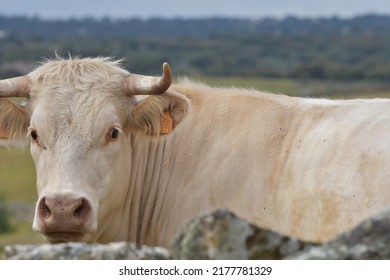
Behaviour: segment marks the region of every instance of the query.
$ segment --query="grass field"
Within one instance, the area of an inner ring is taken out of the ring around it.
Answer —
[[[0,193],[5,194],[9,201],[26,202],[32,202],[36,200],[35,177],[35,168],[28,149],[17,149],[1,148],[0,146]]]
[[[282,79],[264,79],[256,77],[197,77],[194,79],[213,86],[224,87],[233,87],[252,88],[258,90],[267,92],[284,94],[292,96],[311,97],[338,98],[346,99],[357,98],[390,97],[390,84],[376,82],[360,81],[347,82],[335,81],[304,80]]]
[[[16,209],[9,204],[29,205],[33,205],[36,199],[35,176],[35,168],[28,149],[10,149],[0,147],[0,194],[5,197],[9,209]],[[25,213],[18,211],[18,219],[11,220],[12,228],[12,232],[4,234],[0,234],[0,248],[7,244],[35,243],[43,241],[40,236],[33,232],[31,228],[31,213]]]
[[[264,91],[278,93],[282,93],[295,96],[305,96],[339,98],[359,98],[390,97],[390,87],[381,84],[362,82],[364,83],[355,82],[351,83],[343,82],[307,81],[300,81],[284,79],[263,79],[248,77],[244,78],[240,77],[212,77],[198,77],[194,79],[215,86],[234,86],[246,88],[252,88]],[[9,149],[0,147],[0,194],[6,197],[8,205],[18,204],[29,205],[33,205],[36,199],[35,178],[35,168],[28,149]],[[25,219],[19,217],[17,220],[12,221],[14,231],[6,234],[0,234],[0,248],[6,244],[27,243],[39,243],[44,241],[39,235],[31,231],[31,213],[26,213]]]

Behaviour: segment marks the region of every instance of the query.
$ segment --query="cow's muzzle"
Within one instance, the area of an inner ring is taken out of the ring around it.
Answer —
[[[93,221],[91,204],[85,197],[74,197],[70,195],[61,195],[42,196],[37,205],[33,229],[43,234],[50,243],[54,243],[74,241],[80,241],[85,233],[93,231]]]

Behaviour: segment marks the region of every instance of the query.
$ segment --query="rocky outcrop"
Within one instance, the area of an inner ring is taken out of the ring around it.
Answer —
[[[227,210],[217,210],[213,212],[199,215],[188,224],[177,236],[172,247],[172,257],[176,259],[281,259],[298,252],[312,245],[271,231],[259,228],[239,218]]]
[[[51,245],[47,244],[39,245],[18,245],[6,246],[3,253],[6,259],[153,259],[270,259],[390,259],[390,211],[384,213],[364,222],[352,230],[341,235],[328,243],[320,245],[305,242],[268,230],[262,229],[239,218],[227,210],[217,210],[212,212],[200,214],[188,223],[177,235],[170,250],[161,248],[142,246],[124,242],[111,243],[103,245],[97,244],[71,243]]]
[[[157,247],[137,246],[136,244],[123,242],[116,242],[103,245],[99,244],[73,243],[65,243],[52,245],[48,244],[36,245],[18,245],[6,246],[4,250],[5,259],[41,260],[104,260],[121,260],[125,259],[132,260],[161,260],[170,259],[170,252],[166,249]]]
[[[238,218],[227,210],[218,210],[211,213],[201,215],[191,221],[187,226],[177,237],[171,250],[173,258],[182,259],[325,259],[329,260],[348,259],[390,259],[390,211],[386,212],[364,222],[352,230],[341,235],[329,242],[322,245],[304,242],[291,237],[285,236],[272,231],[259,228]]]

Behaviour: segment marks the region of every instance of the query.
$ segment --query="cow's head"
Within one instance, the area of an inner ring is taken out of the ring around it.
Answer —
[[[171,84],[172,76],[168,63],[163,65],[163,76],[153,77],[131,74],[119,67],[118,63],[105,59],[62,59],[47,62],[28,75],[0,81],[0,97],[27,97],[26,105],[20,106],[5,98],[0,98],[0,135],[10,141],[24,140],[27,134],[31,142],[30,149],[36,166],[38,198],[33,225],[33,229],[44,234],[49,242],[76,241],[97,242],[107,229],[103,222],[118,210],[126,196],[124,192],[129,184],[130,170],[136,163],[131,163],[132,136],[153,135],[159,134],[161,115],[168,111],[175,125],[182,119],[188,107],[188,100],[179,94],[167,91]],[[137,95],[149,95],[145,98],[136,98]]]

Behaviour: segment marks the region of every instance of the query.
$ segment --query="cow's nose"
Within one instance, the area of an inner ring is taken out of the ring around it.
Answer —
[[[58,195],[54,196],[42,197],[37,208],[37,214],[42,233],[49,232],[83,232],[91,217],[91,206],[87,199],[80,197],[74,197],[67,195]]]

